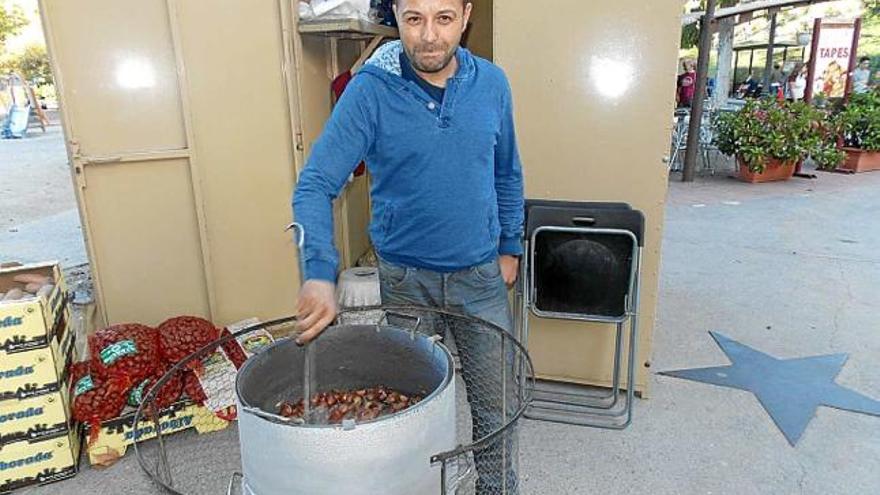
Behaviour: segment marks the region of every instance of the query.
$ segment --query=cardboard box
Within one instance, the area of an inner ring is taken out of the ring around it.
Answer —
[[[0,354],[0,406],[10,401],[17,401],[55,393],[61,390],[61,385],[65,380],[65,373],[73,357],[75,345],[75,336],[67,324],[67,318],[63,317],[58,320],[56,328],[51,331],[53,338],[47,345],[39,348]]]
[[[81,428],[73,428],[67,435],[34,443],[20,443],[0,449],[0,493],[4,493],[29,486],[54,482],[72,477],[77,473],[81,442]]]
[[[21,400],[0,402],[0,452],[19,442],[24,442],[32,444],[46,440],[65,436],[72,427],[72,419],[69,404],[69,387],[63,386],[60,391],[49,394]]]
[[[108,465],[124,455],[128,447],[136,441],[148,440],[156,437],[156,429],[153,419],[142,419],[135,429],[134,422],[134,413],[133,411],[116,418],[102,422],[96,437],[90,432],[90,428],[86,426],[87,450],[90,464]],[[176,403],[161,412],[158,419],[163,436],[194,428],[200,434],[218,431],[226,428],[230,422],[215,415],[211,410],[187,400],[183,400]]]
[[[26,265],[19,267],[0,269],[0,292],[5,292],[14,287],[20,287],[20,283],[14,281],[15,276],[25,274],[35,274],[52,277],[55,281],[55,286],[50,295],[18,301],[9,301],[0,303],[0,347],[4,353],[11,354],[47,346],[54,336],[51,331],[58,327],[57,323],[64,313],[68,297],[66,285],[59,265],[55,262]]]

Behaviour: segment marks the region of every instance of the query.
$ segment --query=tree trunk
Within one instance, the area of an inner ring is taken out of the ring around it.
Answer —
[[[725,103],[728,98],[735,76],[735,71],[733,67],[733,51],[735,24],[735,18],[727,18],[719,21],[718,32],[718,45],[717,72],[715,82],[714,106],[717,108]]]

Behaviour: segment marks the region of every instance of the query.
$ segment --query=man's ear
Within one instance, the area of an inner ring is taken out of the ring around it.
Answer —
[[[462,33],[464,33],[468,28],[470,17],[472,12],[473,6],[472,2],[466,0],[463,15],[463,22]]]

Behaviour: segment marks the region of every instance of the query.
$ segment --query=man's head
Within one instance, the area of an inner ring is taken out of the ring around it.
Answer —
[[[416,70],[426,73],[436,73],[446,68],[454,57],[470,17],[472,6],[470,0],[394,0],[393,8],[398,22],[401,40],[408,57]]]
[[[859,61],[859,67],[863,69],[868,69],[870,66],[871,61],[870,57],[861,57]]]

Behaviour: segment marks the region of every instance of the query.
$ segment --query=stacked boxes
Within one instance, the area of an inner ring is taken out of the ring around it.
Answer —
[[[39,275],[52,277],[55,283],[53,289],[30,298],[0,302],[0,493],[17,488],[65,479],[76,473],[81,433],[71,420],[69,404],[69,388],[68,365],[72,361],[75,335],[68,326],[67,292],[61,271],[57,264],[49,263],[9,268],[0,270],[0,292],[6,292],[19,285],[14,279],[20,275]]]

